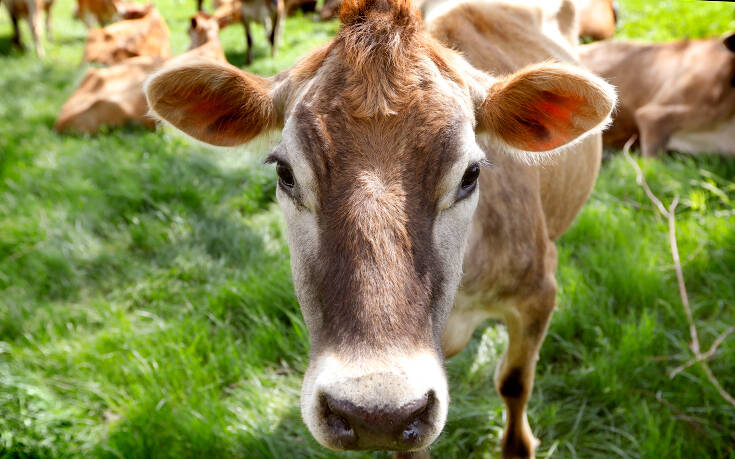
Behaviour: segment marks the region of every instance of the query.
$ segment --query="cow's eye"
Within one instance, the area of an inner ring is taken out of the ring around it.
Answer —
[[[294,188],[295,181],[290,167],[284,163],[278,160],[277,164],[276,169],[279,179],[279,183],[284,187],[290,189]]]
[[[473,164],[468,167],[465,172],[462,178],[459,191],[458,193],[457,200],[460,200],[468,196],[475,190],[480,171],[479,165]]]

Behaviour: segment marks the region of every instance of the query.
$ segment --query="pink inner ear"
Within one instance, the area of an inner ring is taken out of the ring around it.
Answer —
[[[584,101],[578,97],[557,94],[544,90],[539,96],[530,102],[526,109],[524,118],[529,120],[522,147],[528,151],[546,151],[554,149],[572,140],[582,133],[574,124],[571,116],[583,108]]]
[[[532,108],[533,110],[548,114],[550,116],[564,123],[570,123],[571,119],[572,110],[570,107],[542,99],[537,102]],[[563,98],[562,101],[567,102]]]

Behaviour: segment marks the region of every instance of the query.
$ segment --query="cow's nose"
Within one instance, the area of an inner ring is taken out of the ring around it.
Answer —
[[[409,450],[423,444],[426,436],[432,429],[433,406],[436,400],[433,390],[428,392],[424,397],[396,406],[379,405],[363,406],[350,401],[333,397],[326,393],[321,396],[322,413],[330,434],[338,445],[343,449],[378,449]]]

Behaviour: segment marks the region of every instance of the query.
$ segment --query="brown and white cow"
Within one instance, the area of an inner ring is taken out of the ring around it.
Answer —
[[[55,0],[2,0],[5,4],[11,19],[13,30],[13,34],[12,41],[13,45],[19,48],[23,48],[18,21],[25,18],[29,25],[36,54],[40,57],[44,56],[43,37],[43,33],[41,25],[41,11],[45,11],[45,23],[47,38],[52,39],[51,9]]]
[[[128,59],[118,64],[105,68],[89,70],[80,84],[64,105],[55,125],[55,129],[60,132],[68,131],[86,133],[96,133],[104,126],[118,126],[130,123],[137,123],[149,128],[155,127],[154,120],[148,116],[148,105],[143,92],[143,84],[147,76],[160,67],[166,61],[160,57],[143,56]],[[220,43],[218,34],[219,28],[216,20],[204,13],[199,13],[191,18],[188,32],[190,37],[190,46],[188,51],[172,59],[171,62],[183,62],[205,59],[222,62],[227,62]]]
[[[284,0],[214,0],[215,11],[212,15],[218,19],[221,29],[235,22],[243,22],[246,38],[246,66],[252,62],[252,49],[253,41],[250,24],[254,22],[262,24],[271,48],[271,56],[275,56],[283,30],[286,13]]]
[[[221,146],[239,145],[270,129],[282,129],[282,139],[266,161],[275,163],[278,175],[277,198],[286,218],[294,285],[311,340],[310,362],[303,380],[301,407],[303,418],[314,437],[327,448],[417,451],[427,448],[442,431],[450,399],[442,360],[462,350],[477,325],[491,317],[502,318],[508,326],[509,347],[496,373],[496,385],[508,408],[502,453],[507,457],[533,457],[536,443],[526,418],[526,404],[532,389],[536,361],[556,300],[556,240],[571,223],[594,185],[601,158],[600,128],[607,122],[615,101],[614,89],[603,80],[574,65],[574,44],[545,34],[552,20],[572,25],[575,8],[566,1],[556,17],[535,7],[489,1],[454,3],[425,24],[409,0],[346,0],[341,7],[341,29],[336,38],[281,74],[268,79],[225,65],[200,62],[166,67],[150,78],[145,88],[151,109],[167,122],[198,140]]]
[[[121,62],[132,57],[145,56],[156,57],[165,59],[170,56],[169,29],[164,19],[156,9],[149,5],[145,10],[135,14],[134,18],[122,20],[103,28],[89,29],[84,52],[84,61],[109,65]]]
[[[735,155],[735,33],[723,39],[695,40],[653,44],[626,42],[601,42],[580,47],[583,64],[616,86],[620,95],[620,103],[612,126],[604,135],[605,144],[620,148],[634,134],[638,135],[643,156],[653,156],[669,149],[692,153],[708,152]]]

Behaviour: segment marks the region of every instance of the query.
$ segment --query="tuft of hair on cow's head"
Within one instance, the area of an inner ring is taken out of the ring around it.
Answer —
[[[161,119],[200,141],[222,146],[240,145],[269,130],[282,129],[282,138],[266,162],[275,163],[278,175],[277,198],[286,220],[294,286],[311,339],[310,362],[304,378],[301,401],[303,418],[315,438],[328,448],[416,450],[428,446],[443,429],[449,402],[440,338],[460,282],[465,248],[480,190],[478,178],[487,162],[483,148],[496,148],[524,156],[534,156],[578,140],[606,123],[616,100],[611,86],[588,72],[560,64],[540,64],[501,78],[473,68],[461,55],[439,44],[428,34],[410,0],[344,0],[340,13],[341,29],[332,42],[316,50],[289,69],[271,78],[256,76],[226,64],[198,61],[163,68],[148,79],[145,91],[151,110]]]

